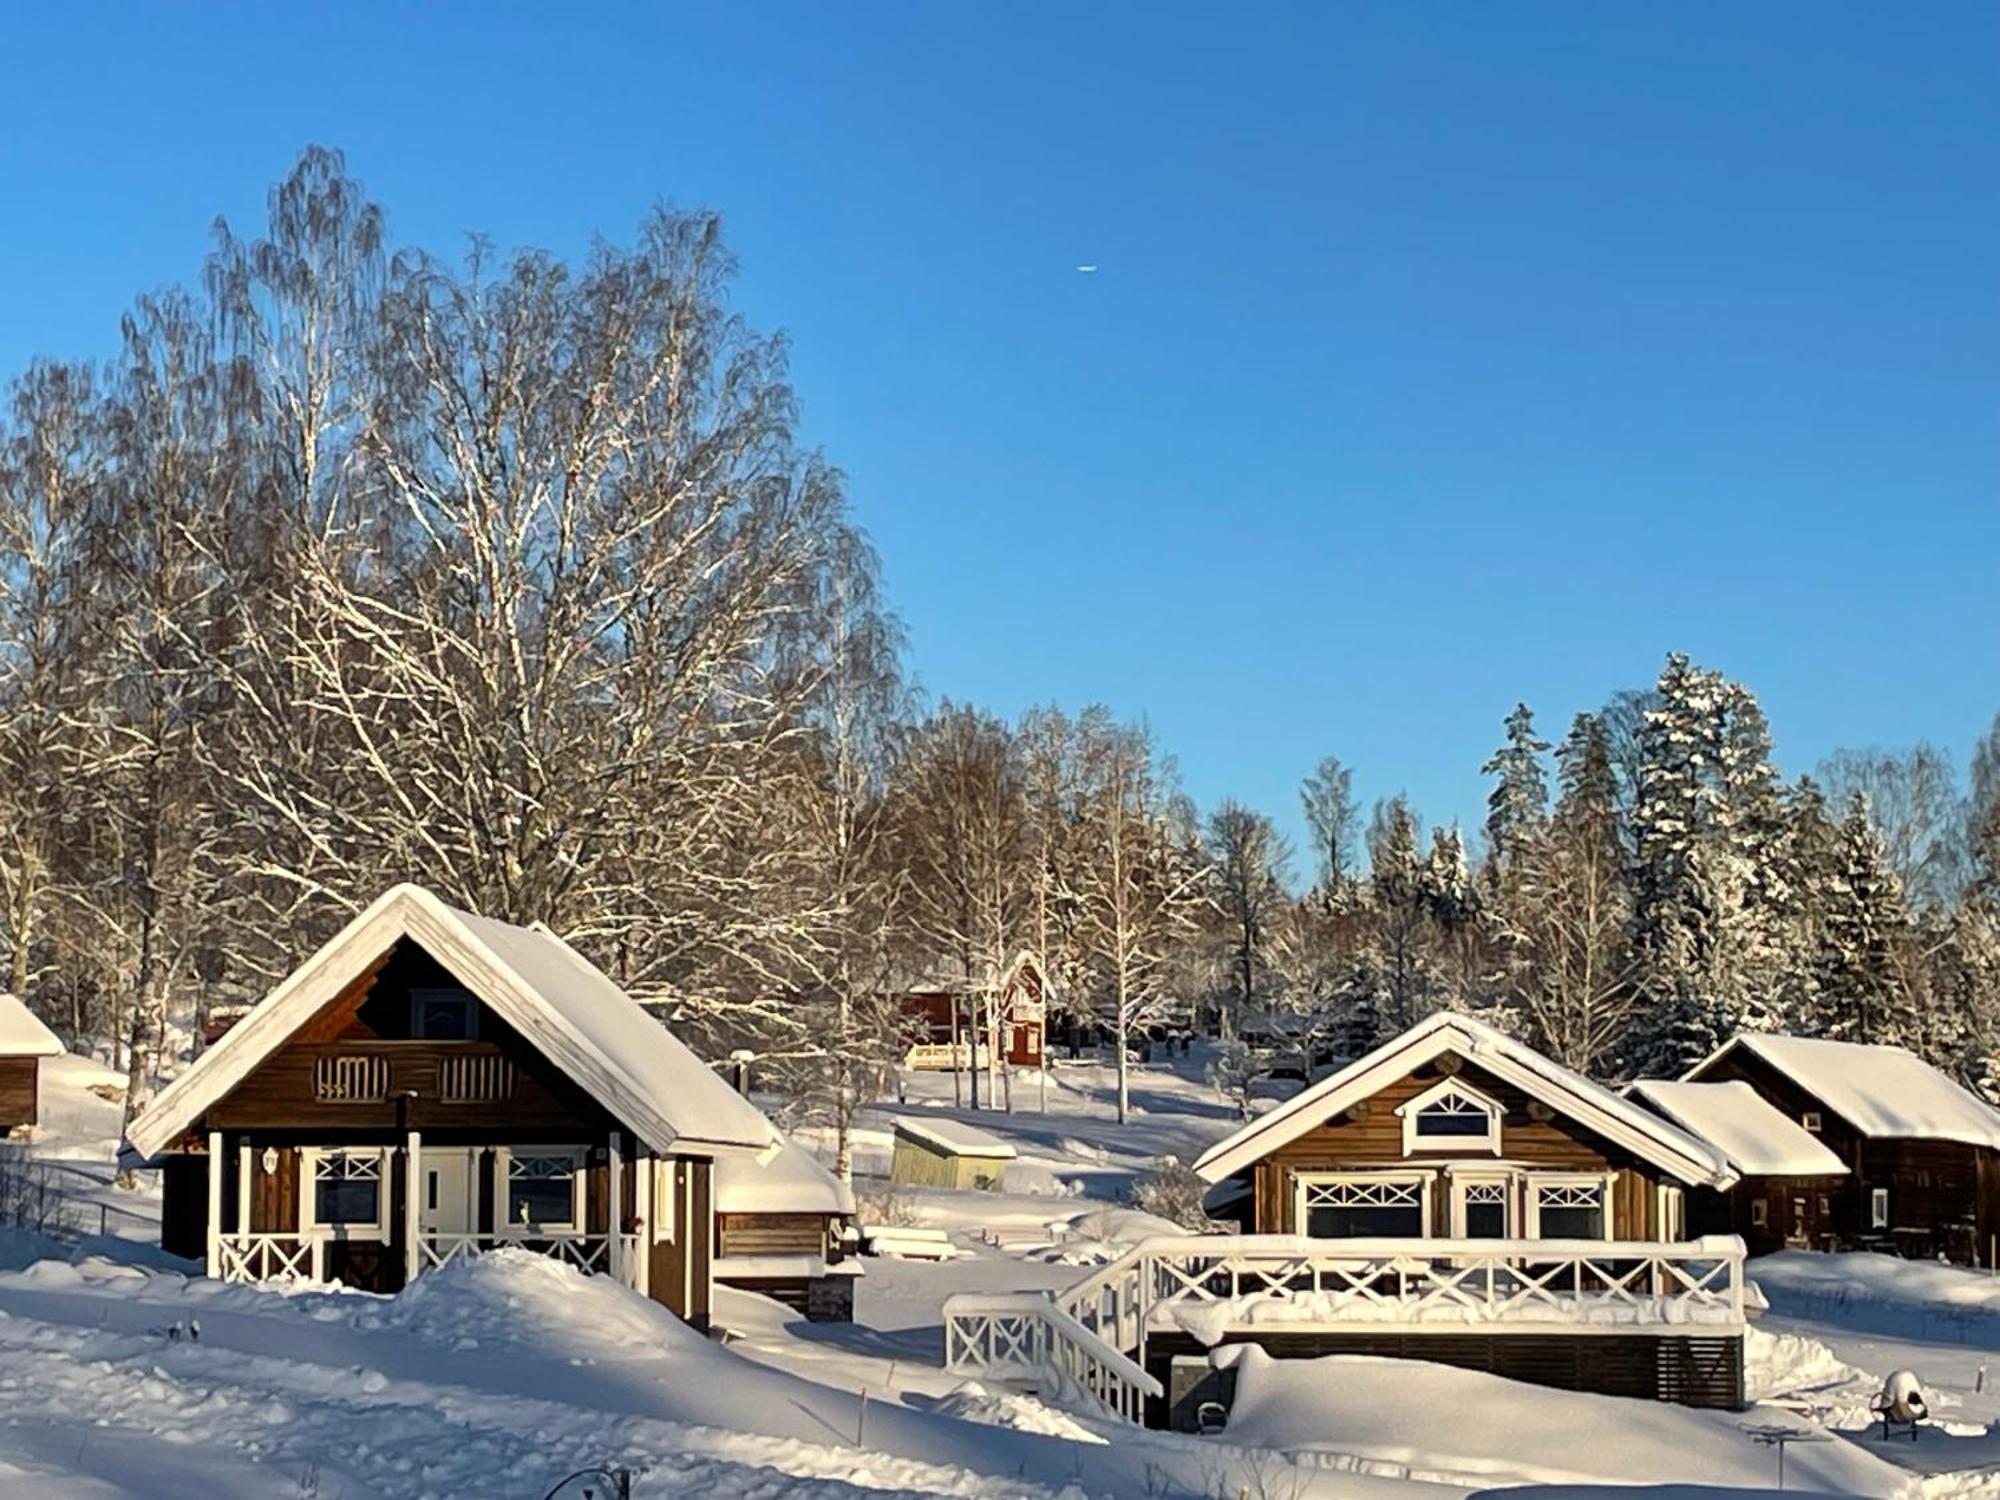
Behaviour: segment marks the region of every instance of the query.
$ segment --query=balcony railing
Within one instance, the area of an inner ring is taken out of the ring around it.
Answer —
[[[500,1101],[509,1097],[513,1090],[514,1066],[506,1057],[492,1054],[446,1055],[438,1060],[437,1081],[439,1100],[446,1103],[475,1103]]]
[[[322,1103],[380,1103],[390,1096],[391,1070],[388,1058],[379,1054],[344,1055],[323,1055],[315,1060],[313,1084],[315,1101]]]

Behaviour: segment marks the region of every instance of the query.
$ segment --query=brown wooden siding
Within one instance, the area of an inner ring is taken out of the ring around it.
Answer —
[[[716,1216],[716,1253],[721,1256],[796,1255],[822,1255],[826,1248],[829,1225],[829,1216],[809,1213],[721,1213]]]
[[[1432,1064],[1390,1082],[1369,1099],[1271,1151],[1254,1168],[1256,1232],[1294,1234],[1294,1175],[1308,1171],[1441,1169],[1453,1163],[1467,1168],[1486,1163],[1532,1171],[1616,1172],[1611,1196],[1614,1238],[1647,1239],[1655,1232],[1655,1188],[1661,1179],[1656,1169],[1576,1122],[1544,1110],[1530,1111],[1530,1098],[1518,1088],[1463,1060],[1457,1079],[1504,1108],[1500,1156],[1470,1151],[1404,1153],[1402,1122],[1395,1110],[1448,1075]],[[1450,1196],[1439,1187],[1433,1190],[1431,1234],[1449,1234]]]
[[[1923,1139],[1868,1139],[1821,1100],[1757,1056],[1738,1047],[1709,1063],[1695,1078],[1701,1082],[1745,1081],[1778,1111],[1801,1123],[1808,1111],[1820,1114],[1819,1139],[1850,1168],[1849,1174],[1809,1193],[1813,1249],[1872,1248],[1923,1258],[1941,1255],[1956,1261],[1992,1266],[2000,1225],[2000,1166],[1991,1150],[1957,1142]],[[1760,1194],[1778,1194],[1790,1216],[1792,1189],[1753,1182],[1738,1190],[1737,1220],[1748,1226],[1749,1200]],[[1888,1190],[1889,1225],[1881,1229],[1871,1223],[1871,1193],[1878,1188]],[[1825,1213],[1818,1206],[1822,1195],[1828,1200]]]
[[[0,1129],[38,1123],[38,1080],[40,1059],[36,1057],[0,1057]]]

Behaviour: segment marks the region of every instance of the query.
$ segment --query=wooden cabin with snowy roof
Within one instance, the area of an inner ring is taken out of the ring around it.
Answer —
[[[1739,1179],[1728,1191],[1692,1190],[1686,1202],[1690,1232],[1739,1235],[1752,1257],[1787,1249],[1834,1249],[1833,1204],[1849,1175],[1849,1168],[1823,1141],[1739,1080],[1706,1083],[1642,1080],[1628,1086],[1627,1095],[1725,1152]]]
[[[1213,1350],[1253,1342],[1274,1358],[1358,1354],[1429,1360],[1569,1389],[1733,1408],[1743,1404],[1744,1244],[1732,1235],[1690,1237],[1684,1209],[1689,1191],[1726,1191],[1737,1175],[1723,1152],[1684,1129],[1468,1016],[1436,1014],[1212,1145],[1193,1165],[1198,1176],[1240,1198],[1243,1233],[1150,1238],[1050,1298],[954,1297],[945,1306],[948,1355],[963,1373],[1000,1375],[1064,1353],[1063,1374],[1159,1421],[1183,1422],[1214,1371]]]
[[[0,992],[0,1131],[39,1124],[40,1075],[42,1059],[61,1055],[65,1049],[52,1031],[18,997]]]
[[[1873,1250],[1994,1267],[2000,1247],[2000,1112],[1915,1054],[1899,1047],[1746,1032],[1727,1043],[1685,1075],[1689,1083],[1744,1082],[1779,1113],[1819,1141],[1847,1170],[1825,1193],[1824,1212],[1813,1194],[1815,1248]]]
[[[300,1279],[388,1293],[453,1260],[504,1246],[531,1250],[622,1281],[700,1327],[710,1318],[715,1161],[775,1151],[781,1140],[771,1123],[587,959],[545,926],[520,927],[455,909],[418,886],[398,885],[365,909],[198,1058],[129,1125],[120,1159],[163,1170],[162,1245],[206,1264],[210,1275],[229,1280]]]
[[[1035,954],[1022,950],[992,979],[939,969],[903,976],[892,984],[914,1035],[904,1066],[928,1071],[986,1065],[994,1036],[998,1036],[999,1059],[1011,1067],[1038,1068],[1043,1065],[1052,988]],[[998,1008],[997,1017],[984,1013],[989,994]]]

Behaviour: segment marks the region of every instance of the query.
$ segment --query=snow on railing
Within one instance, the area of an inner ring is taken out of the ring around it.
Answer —
[[[1058,1403],[1086,1402],[1108,1415],[1135,1423],[1141,1420],[1146,1399],[1164,1394],[1158,1381],[1131,1357],[1101,1339],[1042,1292],[989,1295],[956,1294],[944,1303],[946,1368],[955,1372],[1035,1383],[1043,1396]]]
[[[603,1233],[489,1234],[426,1231],[418,1238],[419,1270],[426,1272],[503,1246],[529,1249],[592,1274],[607,1274],[611,1265],[611,1236]],[[227,1281],[295,1280],[317,1282],[325,1280],[324,1236],[292,1233],[226,1233],[219,1235],[217,1278]],[[636,1287],[639,1257],[644,1253],[643,1237],[628,1233],[619,1235],[621,1283]]]
[[[217,1241],[219,1264],[214,1273],[220,1280],[237,1282],[279,1280],[322,1281],[324,1269],[324,1240],[294,1233],[224,1233]]]

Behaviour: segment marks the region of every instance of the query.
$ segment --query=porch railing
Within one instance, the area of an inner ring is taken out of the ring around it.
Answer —
[[[1163,1395],[1162,1385],[1129,1355],[1110,1345],[1042,1294],[982,1296],[963,1294],[949,1298],[945,1306],[946,1367],[1032,1383],[1047,1400],[1092,1406],[1105,1414],[1137,1424],[1142,1418],[1146,1399]]]
[[[226,1232],[217,1237],[217,1278],[228,1281],[294,1280],[319,1283],[325,1279],[325,1237],[315,1234]],[[466,1233],[425,1233],[418,1240],[420,1274],[503,1246],[529,1249],[595,1275],[610,1272],[612,1236],[607,1234],[555,1233],[527,1236]],[[621,1284],[638,1286],[638,1257],[645,1252],[642,1236],[625,1232],[617,1236],[621,1257]]]
[[[1023,1348],[1047,1355],[1056,1376],[1083,1354],[1056,1348],[1072,1325],[1088,1337],[1086,1348],[1109,1347],[1144,1367],[1148,1332],[1183,1331],[1206,1345],[1256,1329],[1326,1330],[1356,1326],[1414,1332],[1660,1332],[1698,1326],[1707,1333],[1741,1333],[1745,1318],[1744,1246],[1734,1235],[1675,1242],[1577,1240],[1327,1239],[1269,1235],[1151,1237],[1061,1292],[950,1298],[945,1305],[948,1369],[1007,1377],[1019,1369]],[[989,1370],[982,1362],[1001,1350],[1003,1368]],[[1015,1328],[1032,1323],[1042,1330],[1031,1337]]]

